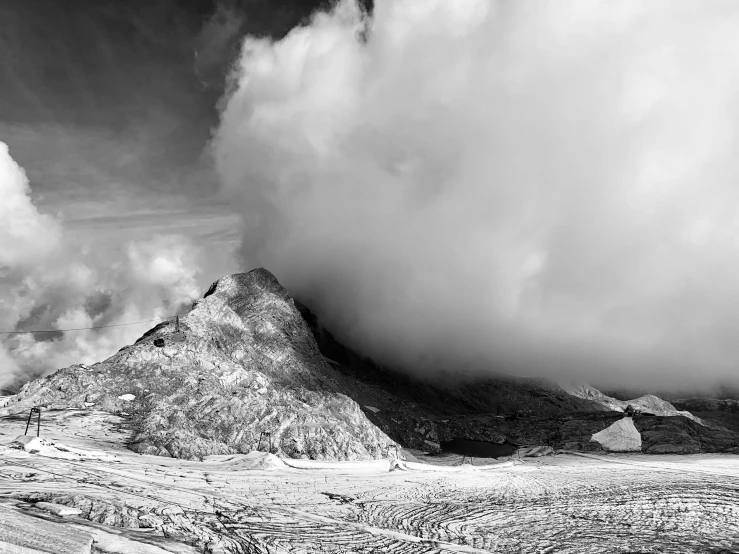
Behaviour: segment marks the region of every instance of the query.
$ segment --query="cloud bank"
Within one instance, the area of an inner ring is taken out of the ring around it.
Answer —
[[[92,239],[87,246],[80,249],[76,241],[67,241],[61,223],[51,216],[39,212],[32,201],[29,182],[24,171],[12,158],[6,145],[0,141],[0,285],[0,331],[18,331],[77,328],[118,324],[171,316],[201,294],[197,279],[200,269],[198,248],[181,236],[154,236],[147,240],[96,248]],[[111,355],[123,345],[131,343],[155,323],[62,333],[1,335],[0,340],[0,388],[13,387],[43,373],[76,363],[93,363]]]
[[[371,18],[347,0],[276,42],[246,37],[212,144],[224,190],[237,199],[246,223],[242,249],[244,265],[269,267],[299,298],[305,299],[340,337],[374,357],[427,372],[497,371],[612,384],[634,383],[672,387],[735,378],[739,349],[739,212],[737,115],[739,91],[739,5],[729,0],[602,1],[404,0],[377,2]]]

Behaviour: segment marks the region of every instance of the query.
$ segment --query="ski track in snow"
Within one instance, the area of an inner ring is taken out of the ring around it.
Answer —
[[[448,467],[426,472],[421,464],[410,464],[411,470],[389,470],[390,462],[324,464],[317,462],[278,460],[240,455],[212,457],[202,463],[134,454],[123,447],[130,436],[121,418],[106,413],[69,410],[43,413],[41,437],[58,445],[108,454],[105,458],[61,459],[6,448],[25,428],[25,418],[0,418],[0,498],[19,492],[47,492],[80,494],[132,506],[179,506],[184,513],[164,517],[172,530],[206,527],[216,505],[222,516],[220,521],[245,552],[336,553],[434,553],[449,552],[666,553],[739,551],[739,455],[651,456],[637,454],[596,456],[566,454],[481,470],[480,464],[496,462],[475,460],[476,466]],[[136,541],[141,531],[117,529],[115,534]],[[273,469],[248,469],[260,460]],[[55,520],[86,524],[80,517]]]

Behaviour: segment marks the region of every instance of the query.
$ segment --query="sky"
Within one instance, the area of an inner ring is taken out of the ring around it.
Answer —
[[[143,324],[63,334],[8,335],[0,338],[0,388],[12,388],[27,379],[73,363],[91,363],[106,358],[151,328],[153,319],[182,313],[216,279],[241,268],[233,253],[240,241],[240,217],[218,193],[219,185],[207,147],[212,127],[218,124],[217,101],[223,93],[227,66],[238,51],[238,32],[251,32],[263,37],[282,34],[311,10],[294,2],[285,4],[286,15],[272,19],[265,10],[266,1],[249,1],[250,20],[246,21],[242,4],[165,0],[9,0],[0,4],[0,176],[0,331],[41,330],[118,324],[145,320]]]
[[[501,372],[612,386],[705,388],[720,382],[738,383],[739,261],[736,111],[739,88],[739,6],[733,1],[463,0],[378,0],[370,11],[345,0],[310,19],[315,3],[238,0],[218,2],[9,1],[0,6],[0,139],[9,149],[1,154],[0,192],[16,201],[0,211],[0,298],[3,329],[58,328],[73,322],[113,323],[158,317],[185,307],[217,277],[230,272],[266,266],[343,341],[378,360],[423,375],[465,376]],[[143,325],[44,340],[32,335],[4,340],[0,355],[13,379],[108,355],[147,328]]]

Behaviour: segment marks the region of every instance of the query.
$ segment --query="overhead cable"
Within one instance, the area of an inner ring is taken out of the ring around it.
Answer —
[[[116,327],[133,325],[158,321],[167,321],[175,318],[177,316],[169,316],[164,318],[158,318],[133,322],[122,323],[109,325],[95,326],[79,328],[58,329],[40,330],[18,331],[0,331],[0,335],[28,334],[43,333],[54,333],[95,329],[109,328]]]

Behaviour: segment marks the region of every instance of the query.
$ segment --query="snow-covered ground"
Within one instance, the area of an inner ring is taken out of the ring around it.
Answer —
[[[281,460],[268,454],[209,456],[202,463],[134,454],[124,448],[131,434],[124,419],[104,412],[69,410],[42,413],[41,441],[14,442],[25,431],[25,417],[0,417],[0,503],[30,517],[42,527],[46,521],[64,522],[94,536],[96,552],[188,553],[201,551],[242,552],[369,553],[496,552],[702,552],[739,550],[739,455],[647,456],[637,454],[596,456],[569,454],[520,461],[473,460],[473,464],[459,465],[461,457],[419,457],[420,462],[351,462],[329,463],[301,460]],[[78,506],[82,515],[57,516],[37,501]]]

